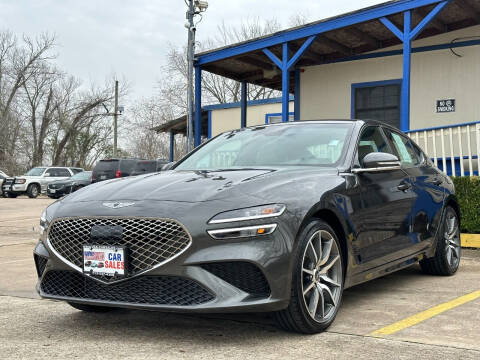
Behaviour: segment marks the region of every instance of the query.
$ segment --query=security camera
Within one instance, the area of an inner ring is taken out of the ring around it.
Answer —
[[[208,6],[208,2],[206,1],[199,0],[195,0],[194,5],[195,3],[195,7],[197,7],[200,12],[203,12],[207,10]]]

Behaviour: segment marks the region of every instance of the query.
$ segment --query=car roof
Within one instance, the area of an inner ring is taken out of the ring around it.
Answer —
[[[394,127],[390,125],[377,120],[369,119],[318,119],[316,120],[303,120],[284,122],[272,124],[257,125],[248,127],[245,129],[251,128],[270,127],[281,126],[285,126],[300,125],[308,123],[309,124],[338,123],[348,123],[366,125],[383,126],[397,131],[401,131],[399,129]],[[230,131],[226,131],[227,134]]]

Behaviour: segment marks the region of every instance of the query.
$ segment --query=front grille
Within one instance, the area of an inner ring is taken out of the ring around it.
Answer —
[[[145,218],[101,217],[97,218],[63,218],[57,219],[51,224],[47,235],[51,245],[60,256],[80,269],[83,268],[83,245],[89,244],[122,246],[127,248],[128,258],[128,275],[131,276],[151,269],[155,266],[165,262],[187,249],[191,243],[191,237],[183,227],[176,221],[167,219]],[[104,276],[100,278],[105,281],[114,281],[115,279]],[[92,238],[92,227],[96,236]]]
[[[38,277],[40,278],[43,274],[48,261],[48,259],[42,256],[40,256],[36,254],[34,254],[34,260],[36,267]]]
[[[69,271],[48,271],[41,283],[41,290],[46,295],[68,298],[117,302],[127,304],[175,305],[178,306],[189,306],[202,304],[213,300],[214,296],[206,289],[196,282],[192,280],[184,278],[171,276],[142,276],[135,278],[116,284],[103,284],[84,276],[80,273]]]
[[[6,178],[4,181],[4,185],[11,185],[13,184],[15,179],[13,178]]]
[[[262,272],[258,267],[250,263],[237,261],[239,262],[223,262],[202,264],[201,267],[206,270],[225,281],[242,290],[256,297],[265,297],[269,296],[271,291],[267,280]]]

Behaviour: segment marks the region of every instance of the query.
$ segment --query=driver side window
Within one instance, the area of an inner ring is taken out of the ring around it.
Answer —
[[[362,130],[357,149],[357,154],[356,158],[355,165],[360,166],[362,165],[363,159],[366,155],[370,153],[377,152],[392,153],[391,149],[387,143],[383,134],[379,126],[370,126]]]

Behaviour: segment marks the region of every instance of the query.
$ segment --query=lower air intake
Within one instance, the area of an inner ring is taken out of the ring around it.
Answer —
[[[215,298],[211,293],[196,282],[185,278],[170,276],[142,276],[130,279],[120,283],[108,285],[103,284],[84,276],[80,273],[68,271],[49,271],[45,276],[41,284],[41,291],[46,295],[65,298],[105,301],[133,304],[168,305],[185,306],[199,305],[210,301]]]
[[[258,267],[250,263],[237,261],[239,262],[223,262],[202,264],[201,267],[206,270],[225,281],[242,290],[256,297],[268,297],[271,291],[267,280],[262,272]]]

